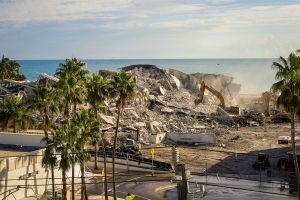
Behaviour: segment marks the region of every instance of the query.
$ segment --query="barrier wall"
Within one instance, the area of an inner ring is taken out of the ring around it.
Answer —
[[[175,133],[168,133],[167,136],[170,139],[176,142],[186,143],[189,144],[193,144],[197,143],[202,144],[210,144],[215,143],[215,135],[212,133]]]
[[[11,200],[21,199],[27,197],[31,196],[35,196],[39,197],[47,190],[52,191],[51,170],[47,169],[42,166],[42,160],[43,150],[39,150],[24,155],[21,157],[13,157],[5,159],[0,160],[0,199]],[[62,184],[61,179],[62,175],[61,171],[56,168],[55,171],[55,184]],[[75,165],[75,177],[80,177],[81,174],[79,165]],[[67,172],[67,177],[70,177],[71,177],[71,171]],[[55,187],[58,189],[63,186],[59,185]],[[67,178],[67,182],[70,183],[71,179]],[[75,179],[79,182],[80,182],[80,179]]]

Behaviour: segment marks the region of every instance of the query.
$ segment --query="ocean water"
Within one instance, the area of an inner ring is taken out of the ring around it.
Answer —
[[[110,60],[98,59],[96,60],[85,60],[88,70],[92,72],[97,73],[99,69],[118,70],[122,67],[134,64],[153,64],[161,68],[166,69],[173,68],[188,73],[193,73],[198,72],[220,74],[228,75],[233,77],[235,83],[241,84],[241,93],[256,94],[269,90],[274,81],[275,71],[271,68],[272,64],[277,59],[116,59]],[[53,75],[59,64],[64,62],[64,60],[18,60],[18,62],[21,66],[20,71],[30,80],[36,80],[38,74],[42,72]]]

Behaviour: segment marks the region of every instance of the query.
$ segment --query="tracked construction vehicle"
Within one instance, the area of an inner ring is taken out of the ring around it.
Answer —
[[[240,108],[238,106],[234,106],[226,107],[225,102],[225,100],[222,94],[218,91],[212,87],[207,85],[206,85],[204,81],[202,81],[199,90],[199,95],[197,99],[194,101],[195,105],[197,105],[201,103],[203,103],[204,95],[206,89],[219,99],[220,103],[220,106],[227,112],[231,114],[233,114],[238,115],[240,112]]]

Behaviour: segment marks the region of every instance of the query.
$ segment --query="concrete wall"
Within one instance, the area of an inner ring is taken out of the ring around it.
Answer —
[[[51,173],[50,169],[45,169],[42,165],[42,160],[43,150],[38,150],[25,155],[22,157],[13,157],[5,159],[0,160],[0,199],[12,200],[19,199],[30,196],[40,196],[47,190],[51,191]],[[55,183],[61,184],[61,171],[56,168],[55,171]],[[75,176],[80,178],[80,169],[79,165],[75,165]],[[68,177],[71,177],[71,173],[70,170],[67,174]],[[58,189],[62,187],[60,184],[56,188]],[[79,182],[80,182],[80,179],[74,179]],[[68,182],[70,183],[70,178],[68,178]],[[17,190],[18,185],[21,187]],[[4,197],[9,195],[7,198]],[[12,193],[11,195],[8,194]]]
[[[35,134],[17,133],[12,133],[0,132],[0,144],[20,145],[25,146],[31,146],[40,147],[44,147],[45,145],[41,143],[41,140],[44,136],[44,134]],[[50,135],[49,137],[51,137]]]
[[[215,143],[215,135],[212,133],[175,133],[168,133],[167,136],[170,139],[176,142],[188,143],[193,144],[197,143],[202,144],[208,144]]]
[[[162,142],[162,139],[163,141],[166,135],[165,133],[160,133],[162,134],[154,134],[149,136],[149,142],[153,143],[154,144],[158,144]]]

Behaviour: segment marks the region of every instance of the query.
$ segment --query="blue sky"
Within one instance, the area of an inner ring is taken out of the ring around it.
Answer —
[[[70,57],[89,58],[187,58],[254,58],[259,57],[266,58],[284,56],[296,49],[300,49],[300,0],[173,0],[0,0],[0,53],[16,59],[54,59]]]

